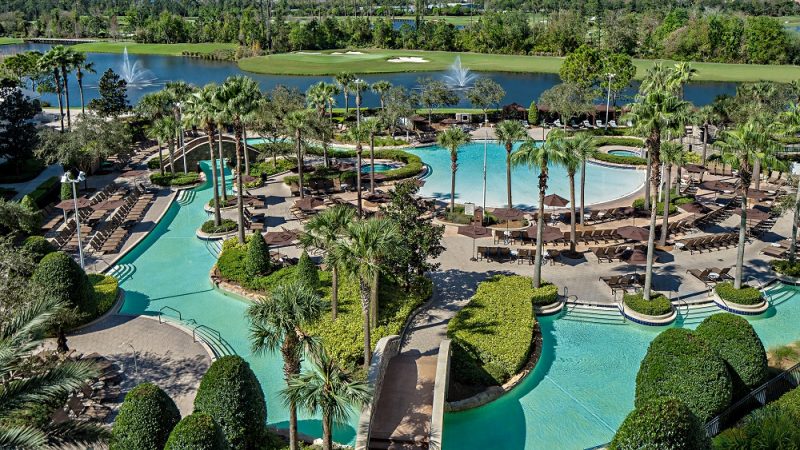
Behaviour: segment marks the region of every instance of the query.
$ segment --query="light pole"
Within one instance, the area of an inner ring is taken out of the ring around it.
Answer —
[[[70,183],[72,187],[75,215],[76,227],[78,243],[78,247],[81,269],[85,268],[83,252],[82,247],[80,227],[79,211],[77,201],[77,194],[76,185],[86,179],[85,173],[81,170],[75,180],[71,178],[70,172],[65,172],[61,179],[61,183]]]
[[[609,115],[610,101],[611,83],[612,79],[617,75],[613,73],[608,73],[608,89],[606,110],[605,119],[605,128],[607,131],[608,127]]]

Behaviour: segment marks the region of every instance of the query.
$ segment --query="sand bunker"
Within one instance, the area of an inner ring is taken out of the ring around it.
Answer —
[[[363,55],[363,52],[355,51],[349,51],[345,52],[332,52],[331,55]]]
[[[319,55],[322,53],[320,52],[311,52],[299,51],[295,53],[297,54],[306,55]]]
[[[396,57],[394,58],[388,59],[387,62],[396,63],[426,63],[430,61],[420,57]]]

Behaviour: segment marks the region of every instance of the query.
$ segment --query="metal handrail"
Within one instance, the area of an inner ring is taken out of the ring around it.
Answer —
[[[192,328],[192,331],[193,339],[196,343],[196,331],[199,329],[205,329],[216,334],[217,337],[220,341],[222,338],[221,333],[218,331],[212,328],[202,324],[199,324]]]
[[[770,296],[765,287],[765,283],[759,282],[755,277],[751,276],[746,279],[748,285],[752,281],[754,282],[755,286],[764,297],[766,301],[770,304],[772,304],[772,300]]]
[[[178,319],[182,321],[182,315],[180,311],[172,307],[168,306],[165,306],[159,309],[159,311],[158,318],[160,323],[162,323],[161,318],[165,309],[173,311],[177,313],[178,315]]]

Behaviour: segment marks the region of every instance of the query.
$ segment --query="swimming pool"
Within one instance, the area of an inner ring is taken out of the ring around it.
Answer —
[[[598,203],[613,200],[635,192],[642,186],[646,172],[637,170],[604,166],[590,163],[587,167],[586,204]],[[458,153],[458,169],[456,175],[456,202],[472,202],[478,205],[482,204],[484,142],[474,142],[462,147]],[[451,163],[449,150],[437,146],[405,150],[420,157],[432,170],[420,192],[422,196],[449,200],[450,196]],[[506,152],[504,147],[492,142],[486,144],[487,160],[487,185],[486,206],[491,207],[503,206],[507,203],[506,182]],[[512,199],[516,207],[528,209],[535,207],[538,196],[538,170],[534,171],[527,167],[512,167]],[[569,199],[569,184],[565,168],[552,165],[549,169],[548,194],[554,193]],[[580,172],[576,176],[576,189],[579,190]]]
[[[209,182],[195,189],[195,195],[191,202],[173,202],[155,229],[117,264],[134,271],[130,278],[124,279],[120,285],[125,290],[125,298],[120,313],[154,315],[167,306],[179,310],[184,321],[192,320],[217,330],[236,352],[249,362],[260,382],[266,398],[269,424],[288,429],[288,412],[279,396],[279,390],[284,386],[281,356],[275,353],[257,357],[251,353],[248,337],[249,325],[245,315],[248,304],[244,301],[226,296],[213,289],[208,274],[216,260],[204,242],[195,237],[195,230],[210,216],[202,208],[212,196]],[[298,410],[300,432],[315,436],[322,436],[321,421]],[[354,442],[357,417],[353,416],[349,425],[335,427],[334,438],[337,442],[350,444]],[[200,166],[210,180],[210,163],[204,160]],[[233,179],[226,168],[229,194]]]
[[[384,172],[395,169],[396,167],[395,165],[384,163],[377,163],[374,165],[376,173],[380,172]],[[369,173],[371,165],[367,164],[362,166],[362,173]]]
[[[616,150],[609,150],[607,153],[611,155],[619,156],[636,157],[642,157],[639,153],[635,151],[619,149],[614,149]]]
[[[610,441],[619,425],[633,407],[636,372],[650,342],[664,328],[579,322],[564,318],[542,317],[539,321],[543,336],[543,353],[535,369],[520,385],[501,398],[482,407],[462,412],[446,414],[443,439],[444,450],[473,450],[490,448],[499,450],[566,449],[588,448]],[[800,288],[779,284],[769,289],[775,305],[763,316],[749,319],[767,348],[788,343],[800,339]]]

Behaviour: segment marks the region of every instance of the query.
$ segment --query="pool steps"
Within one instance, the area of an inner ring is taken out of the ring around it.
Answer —
[[[118,284],[122,284],[126,280],[132,277],[136,270],[135,265],[131,264],[123,264],[115,264],[112,269],[107,272],[110,276],[111,275],[118,279]]]
[[[616,305],[602,306],[570,302],[566,305],[561,313],[558,317],[558,320],[564,320],[593,323],[620,325],[633,324],[633,322],[624,318]],[[676,304],[677,314],[676,322],[685,325],[696,325],[702,322],[706,318],[717,313],[724,312],[712,302],[706,303],[684,304]]]
[[[193,202],[196,196],[196,191],[193,189],[185,189],[181,190],[176,201],[180,206],[186,206]]]

